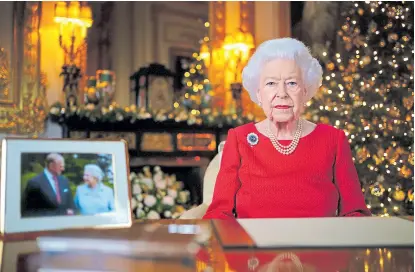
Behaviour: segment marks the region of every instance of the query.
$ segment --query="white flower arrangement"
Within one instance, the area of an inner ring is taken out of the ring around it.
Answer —
[[[181,181],[177,181],[175,175],[169,175],[164,173],[159,166],[154,167],[153,174],[150,170],[150,166],[145,166],[142,173],[136,173],[132,172],[130,175],[130,180],[132,188],[132,196],[131,205],[136,219],[172,219],[179,218],[182,213],[193,207],[190,203],[190,192],[183,189],[183,184]]]

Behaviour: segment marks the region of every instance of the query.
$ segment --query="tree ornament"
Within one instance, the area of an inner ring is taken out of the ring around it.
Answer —
[[[392,196],[395,200],[400,202],[405,200],[406,195],[404,191],[400,189],[399,190],[395,190]]]
[[[377,182],[373,184],[370,187],[370,191],[372,195],[379,197],[383,195],[385,191],[385,189],[383,185]]]

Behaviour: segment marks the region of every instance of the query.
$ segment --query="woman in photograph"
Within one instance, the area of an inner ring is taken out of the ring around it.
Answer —
[[[89,164],[84,166],[84,174],[83,176],[84,184],[78,186],[76,192],[74,201],[77,208],[82,215],[91,215],[108,212],[114,211],[114,196],[113,189],[107,186],[102,183],[102,179],[104,178],[104,174],[100,167],[94,164]]]
[[[370,216],[370,212],[366,206],[348,140],[343,131],[325,124],[315,124],[301,118],[305,105],[314,95],[322,84],[322,68],[318,61],[312,57],[307,47],[299,41],[291,38],[268,40],[260,45],[249,61],[242,74],[244,88],[248,91],[252,100],[262,108],[266,116],[265,120],[257,123],[249,123],[228,131],[228,135],[223,151],[220,169],[217,177],[212,202],[203,218],[209,219],[254,218],[286,218],[352,216]]]

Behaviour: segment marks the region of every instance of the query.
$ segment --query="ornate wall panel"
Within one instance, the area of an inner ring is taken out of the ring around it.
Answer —
[[[41,2],[33,2],[17,1],[15,2],[6,2],[0,13],[2,28],[0,32],[0,131],[13,134],[25,134],[36,135],[44,131],[44,119],[46,115],[46,76],[41,74],[40,67],[40,34]]]

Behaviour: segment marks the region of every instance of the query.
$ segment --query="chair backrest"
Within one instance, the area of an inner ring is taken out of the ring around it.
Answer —
[[[225,142],[226,141],[223,141],[219,144],[218,149],[218,153],[212,160],[209,164],[207,168],[205,173],[203,183],[204,181],[203,188],[203,203],[210,205],[213,195],[215,185],[217,176],[220,168],[222,153]]]

